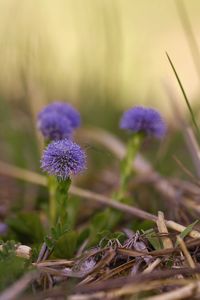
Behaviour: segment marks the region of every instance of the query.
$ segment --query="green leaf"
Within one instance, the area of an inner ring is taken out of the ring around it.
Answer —
[[[55,243],[55,245],[53,255],[58,258],[64,258],[68,259],[73,257],[75,253],[77,245],[78,237],[78,233],[75,231],[70,231],[68,232],[67,232],[58,239]]]
[[[142,232],[146,235],[145,236],[153,247],[154,247],[155,250],[161,250],[163,248],[162,241],[158,238],[160,237],[157,237],[155,232],[154,229],[149,229],[149,230]]]
[[[97,213],[93,218],[92,220],[92,224],[96,232],[96,233],[103,230],[103,229],[107,227],[106,226],[108,223],[108,219],[109,215],[108,214],[108,210],[105,210],[105,211]]]
[[[126,239],[125,234],[122,232],[117,232],[119,231],[113,232],[112,232],[108,230],[105,230],[97,234],[98,237],[100,242],[101,247],[105,247],[108,243],[108,242],[118,240],[121,244]]]
[[[1,241],[0,240],[0,245],[3,247],[1,251],[0,252],[0,261],[5,259],[6,258],[10,256],[16,256],[16,255],[15,251],[18,244],[13,240],[9,240],[5,242]]]
[[[28,260],[20,257],[17,257],[16,254],[15,250],[17,246],[16,242],[12,240],[7,240],[9,241],[5,242],[0,241],[0,243],[3,247],[1,251],[0,252],[0,271],[1,269],[0,276],[0,290],[2,290],[7,286],[14,282],[20,275],[22,275],[27,268],[30,267],[31,261]]]
[[[99,238],[99,234],[106,230],[106,231],[113,230],[117,225],[122,218],[123,214],[119,211],[118,211],[114,209],[108,208],[103,211],[96,214],[94,216],[91,223],[90,228],[90,243],[89,241],[90,246],[97,244],[101,239]]]
[[[87,228],[85,229],[80,233],[78,237],[77,246],[79,247],[83,244],[86,239],[88,239],[88,238],[90,234],[90,230],[91,229]]]
[[[192,231],[194,226],[200,221],[198,220],[196,220],[196,221],[186,227],[185,230],[184,230],[180,233],[179,237],[183,239]],[[176,241],[175,246],[176,248],[178,245],[178,241]]]
[[[111,233],[111,236],[110,234],[111,239],[118,239],[121,243],[124,239],[125,241],[125,237],[126,238],[124,233],[119,231],[115,231],[117,232]]]
[[[17,236],[21,242],[32,243],[42,242],[44,235],[44,230],[39,217],[38,213],[34,212],[20,212],[15,216],[11,217],[6,220],[7,223],[11,229]]]
[[[142,230],[144,232],[149,230],[150,228],[151,230],[154,225],[154,222],[149,220],[134,220],[131,224],[131,229],[132,227],[133,231]]]
[[[71,229],[73,229],[76,223],[77,218],[79,213],[79,210],[81,202],[79,198],[70,196],[68,200],[67,211],[67,226]]]
[[[23,274],[26,269],[27,263],[24,258],[14,256],[10,256],[1,261],[0,262],[0,271],[1,269],[0,276],[0,290],[2,290],[12,283]]]
[[[55,245],[55,243],[56,241],[50,237],[48,236],[47,235],[44,239],[44,241],[46,244],[50,252],[52,251]]]

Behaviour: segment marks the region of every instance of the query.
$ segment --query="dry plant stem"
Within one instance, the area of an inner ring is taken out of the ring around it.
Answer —
[[[199,204],[195,202],[190,199],[187,199],[187,204],[188,208],[192,209],[198,213],[198,217],[199,217],[200,209],[200,204]]]
[[[159,233],[164,234],[168,234],[167,226],[166,226],[164,217],[164,213],[160,211],[158,213],[158,219],[156,223],[157,223],[157,225]],[[173,244],[170,238],[166,236],[163,236],[162,238],[164,249],[173,248]]]
[[[183,287],[177,289],[173,291],[168,292],[161,295],[146,298],[143,300],[174,300],[187,299],[191,299],[191,297],[196,295],[197,292],[199,292],[199,284],[195,283],[191,283]]]
[[[186,227],[173,221],[169,220],[165,220],[165,222],[168,228],[174,229],[175,230],[179,232],[181,232],[185,230],[186,228]],[[195,238],[199,238],[200,234],[198,231],[194,230],[193,230],[189,233],[189,237],[190,235],[191,237],[197,239]]]
[[[73,186],[72,185],[68,193],[74,194],[74,195],[95,201],[103,205],[105,205],[127,213],[131,215],[133,215],[143,219],[147,219],[152,221],[156,221],[157,217],[154,215],[144,211],[138,208],[124,204],[118,202],[114,199],[109,198],[105,196],[95,193],[91,192],[87,190],[83,189]],[[200,232],[199,235],[200,237]]]
[[[174,253],[178,253],[177,254],[180,252],[180,248],[176,247],[178,248],[165,249],[159,250],[155,250],[150,252],[150,255],[154,257],[166,256],[166,255],[168,256]],[[125,256],[135,257],[139,256],[143,256],[147,254],[146,253],[133,250],[122,248],[119,247],[117,250],[117,252]],[[200,239],[193,239],[195,240],[191,240],[186,244],[188,249],[190,249],[192,248],[200,245]]]
[[[38,276],[38,273],[34,271],[26,274],[12,285],[6,289],[3,293],[0,294],[0,300],[10,300],[15,299],[21,295],[32,281]]]
[[[174,206],[174,202],[177,203],[177,200],[180,200],[179,196],[177,195],[177,191],[171,183],[160,175],[159,173],[154,170],[150,163],[146,160],[140,155],[137,155],[133,163],[133,169],[139,173],[137,174],[148,176],[151,178],[152,183],[157,190],[163,195],[167,198],[172,201]],[[111,134],[101,129],[93,129],[82,129],[80,132],[80,138],[81,138],[90,142],[98,143],[104,146],[110,150],[114,155],[120,159],[124,159],[123,158],[126,152],[126,147],[118,138]],[[200,209],[194,201],[189,200],[189,202],[187,197],[182,197],[181,200],[181,204],[187,208],[192,209],[191,208],[199,213]],[[191,149],[192,153],[194,153],[196,158],[194,162],[194,166],[195,166],[197,170],[197,174],[200,174],[200,161],[195,149],[192,141],[188,140],[188,145]],[[181,122],[183,117],[178,116],[179,123],[181,117]],[[171,225],[173,226],[175,224],[170,224]],[[190,137],[190,134],[187,135]]]
[[[97,292],[99,293],[90,294],[82,295],[80,294],[76,295],[72,295],[68,297],[68,300],[91,300],[106,299],[110,299],[108,298],[107,297],[107,293],[103,292]]]
[[[183,180],[181,180],[177,178],[171,178],[170,181],[173,185],[173,186],[178,187],[178,188],[191,194],[197,196],[199,196],[200,192],[200,187],[193,183],[189,181]]]
[[[135,259],[132,260],[127,262],[122,265],[120,265],[120,266],[113,269],[109,271],[104,275],[98,278],[99,279],[94,282],[98,282],[102,280],[106,280],[115,276],[116,275],[118,275],[123,272],[133,267],[133,265],[135,261]]]
[[[133,162],[133,169],[139,174],[149,176],[152,180],[154,185],[157,190],[174,203],[174,201],[177,201],[177,193],[173,186],[164,178],[157,172],[153,168],[150,163],[146,160],[139,154],[138,154]],[[94,129],[84,129],[80,130],[80,134],[79,138],[84,140],[88,140],[88,142],[92,142],[101,144],[112,152],[115,156],[121,160],[125,156],[126,148],[124,144],[116,137],[108,132],[101,129],[96,128]]]
[[[184,279],[178,280],[174,278],[173,279],[161,280],[149,281],[148,284],[144,283],[132,284],[120,285],[120,288],[116,288],[111,290],[107,292],[103,291],[94,292],[90,294],[81,294],[73,295],[69,296],[68,300],[82,300],[93,299],[91,300],[98,299],[116,299],[116,297],[124,296],[129,295],[133,295],[141,292],[142,291],[148,291],[156,289],[160,287],[163,287],[163,285],[169,286],[180,285],[178,286],[182,285],[197,284],[190,281],[192,280],[186,280]],[[169,299],[172,300],[173,298]]]
[[[193,283],[189,285],[191,287],[192,285],[192,290],[190,287],[189,292],[188,291],[188,289],[186,289],[187,285],[186,287],[182,287],[179,291],[179,293],[181,289],[183,290],[180,298],[162,298],[163,295],[159,296],[161,298],[157,298],[160,300],[171,300],[180,299],[184,299],[191,295],[192,295],[196,288],[196,284],[194,283]],[[118,296],[123,296],[125,294],[133,294],[133,289],[130,285],[130,287],[126,287],[124,291],[123,288],[118,290],[119,291],[111,292],[107,295],[109,295],[113,293],[115,297]],[[142,291],[148,291],[149,289],[149,287],[145,288],[144,285],[139,292],[138,290],[138,293]],[[143,300],[150,300],[157,299],[156,297],[150,297],[146,298],[143,298]],[[178,293],[174,294],[176,293],[174,292],[173,296],[178,297]],[[186,292],[187,291],[188,293],[185,295],[189,295],[185,297],[184,292]]]
[[[177,236],[177,239],[179,243],[181,249],[186,259],[188,264],[192,269],[196,268],[196,266],[187,248],[185,243],[181,237],[179,236]],[[197,273],[194,277],[197,279],[200,279],[199,273],[198,275]]]
[[[38,256],[37,263],[38,263],[43,260],[43,258],[47,248],[46,243],[43,243],[40,251]]]
[[[177,236],[177,239],[179,243],[180,247],[183,252],[183,254],[184,254],[189,266],[194,269],[196,267],[194,262],[185,244],[183,240],[180,236]]]
[[[135,216],[142,219],[149,220],[156,222],[158,217],[154,215],[135,207],[120,203],[108,197],[83,189],[76,187],[72,185],[69,190],[69,194],[71,194],[90,200],[95,201],[103,205],[111,207],[122,211]],[[48,185],[45,177],[36,173],[30,171],[24,170],[18,167],[12,166],[8,164],[0,162],[0,173],[9,176],[27,181],[44,186]],[[181,232],[186,229],[186,227],[173,221],[169,220],[165,220],[166,226],[176,231]],[[192,230],[188,235],[194,238],[200,238],[200,232],[196,231],[197,230]]]
[[[175,281],[177,286],[178,285],[182,285],[181,282],[187,282],[188,284],[188,281],[184,281],[187,279],[180,279],[174,278],[175,276],[180,274],[187,277],[192,275],[195,274],[200,273],[200,267],[198,267],[194,269],[188,268],[184,268],[159,270],[159,271],[155,270],[152,273],[146,274],[139,273],[132,277],[123,277],[111,279],[97,283],[92,283],[89,285],[82,286],[76,287],[76,292],[79,293],[90,293],[102,291],[110,291],[126,285],[135,286],[136,288],[140,285],[147,286],[152,282],[158,281],[162,282],[162,286],[166,281],[171,279],[171,285],[175,285]],[[189,278],[189,282],[194,282],[194,279]],[[166,285],[168,284],[167,282]]]
[[[150,264],[143,272],[143,274],[147,274],[150,273],[160,264],[161,260],[162,259],[158,258]]]
[[[177,164],[188,177],[189,175],[189,177],[195,185],[196,187],[197,185],[199,189],[199,187],[200,183],[198,179],[196,179],[196,178],[193,174],[175,155],[173,155],[173,158]]]
[[[59,259],[55,260],[49,260],[42,262],[36,263],[38,262],[31,264],[38,267],[51,267],[55,266],[56,267],[61,266],[68,267],[72,267],[74,263],[74,261],[67,260],[63,259]]]
[[[43,243],[39,254],[38,257],[36,264],[37,263],[38,263],[42,261],[44,261],[49,257],[50,253],[51,253],[46,244],[47,243]]]
[[[4,175],[30,182],[31,183],[46,186],[47,184],[47,180],[44,176],[37,173],[14,166],[10,165],[10,164],[0,161],[0,173]]]
[[[71,186],[69,193],[88,199],[94,200],[104,205],[112,207],[127,213],[143,219],[147,219],[155,222],[158,218],[154,215],[144,211],[138,208],[123,204],[116,201],[115,200],[102,195],[97,194],[74,186]],[[168,228],[170,228],[179,232],[181,232],[186,229],[186,227],[173,221],[169,220],[165,220],[165,222]],[[192,230],[188,235],[194,238],[200,238],[200,232],[196,231],[197,230]]]

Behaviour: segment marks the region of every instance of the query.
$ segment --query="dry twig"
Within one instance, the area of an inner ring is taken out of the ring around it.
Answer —
[[[171,240],[167,235],[168,233],[167,226],[166,226],[163,212],[159,211],[158,214],[157,224],[158,230],[161,234],[163,234],[162,238],[163,244],[164,249],[173,248],[173,244]]]
[[[138,208],[118,202],[113,199],[87,190],[76,187],[72,185],[70,188],[69,193],[89,200],[95,201],[101,204],[114,208],[135,216],[142,219],[149,220],[156,222],[158,217]],[[29,171],[4,163],[0,162],[0,173],[5,174],[12,177],[28,181],[37,184],[41,185],[46,186],[47,183],[45,177],[34,172]],[[169,220],[165,220],[166,226],[176,231],[181,232],[186,229],[186,227],[173,221]],[[194,238],[200,238],[200,232],[196,231],[197,230],[192,230],[188,235]],[[3,164],[5,168],[1,168]]]
[[[12,285],[5,290],[5,291],[0,294],[0,300],[10,300],[15,299],[21,295],[28,286],[38,275],[39,274],[35,271],[33,271],[26,274]]]
[[[185,286],[172,291],[155,296],[151,297],[145,298],[145,300],[176,300],[187,299],[191,299],[191,297],[196,295],[196,293],[199,293],[200,286],[197,283],[193,282],[195,283],[191,283]]]

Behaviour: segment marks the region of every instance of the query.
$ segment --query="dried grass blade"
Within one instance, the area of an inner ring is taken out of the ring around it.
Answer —
[[[191,283],[183,287],[176,289],[176,290],[165,293],[164,293],[161,295],[146,298],[143,300],[176,300],[187,299],[189,298],[190,300],[193,295],[194,297],[197,291],[197,287],[199,288],[198,284],[196,283]]]
[[[160,211],[159,210],[158,215],[157,223],[158,231],[162,234],[168,234],[167,226],[166,226],[164,217],[164,213]],[[173,244],[170,238],[166,236],[163,236],[162,239],[164,249],[173,248]]]

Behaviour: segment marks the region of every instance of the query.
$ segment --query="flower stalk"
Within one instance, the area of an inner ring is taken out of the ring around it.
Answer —
[[[124,112],[120,121],[120,128],[127,131],[132,133],[127,146],[127,152],[125,157],[122,162],[121,167],[120,181],[119,190],[117,194],[117,199],[120,201],[124,201],[126,194],[127,189],[128,191],[128,183],[132,173],[132,165],[135,158],[145,137],[150,136],[160,139],[165,135],[166,129],[166,125],[159,112],[152,108],[148,108],[140,106],[136,106]]]
[[[67,215],[69,203],[69,199],[68,192],[71,184],[71,180],[70,178],[66,178],[68,179],[62,181],[62,180],[57,179],[56,199],[57,201],[57,221],[60,221],[62,225],[66,224],[67,222]]]
[[[48,176],[47,178],[49,194],[49,214],[50,222],[51,226],[54,226],[56,222],[56,190],[57,184],[56,186],[56,181],[54,176]]]
[[[57,223],[60,218],[61,223],[65,223],[66,216],[68,209],[68,191],[71,183],[71,179],[69,178],[62,181],[62,180],[53,176],[48,176],[49,197],[49,213],[50,223],[51,227],[54,227]]]
[[[49,211],[50,223],[53,229],[56,225],[58,232],[64,232],[68,223],[69,225],[67,214],[69,206],[68,205],[68,192],[71,182],[70,175],[75,175],[83,171],[86,167],[86,158],[85,153],[78,144],[75,143],[68,139],[63,140],[55,141],[48,144],[43,153],[41,161],[41,165],[42,169],[48,173],[48,177],[49,195],[50,198],[49,203]]]
[[[135,134],[129,139],[127,147],[127,151],[126,155],[122,161],[121,164],[120,180],[118,193],[117,194],[117,200],[122,201],[125,199],[128,187],[128,184],[131,176],[133,172],[132,166],[133,164],[133,162],[141,146],[142,142],[144,138],[144,134],[140,132]]]

